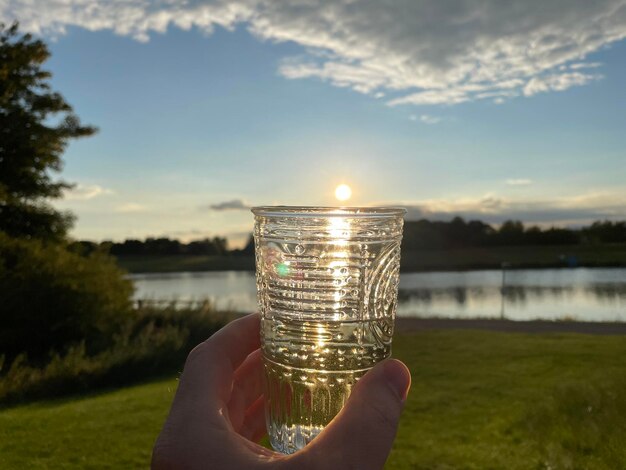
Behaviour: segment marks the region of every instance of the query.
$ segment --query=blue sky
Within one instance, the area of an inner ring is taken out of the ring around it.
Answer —
[[[67,0],[35,12],[22,1],[10,1],[0,12],[0,20],[20,19],[24,28],[44,37],[50,44],[54,88],[63,93],[84,122],[100,127],[99,135],[71,144],[62,177],[79,185],[56,205],[77,213],[74,237],[100,240],[163,235],[189,239],[222,234],[239,243],[251,229],[250,204],[338,205],[332,193],[340,182],[353,187],[352,205],[394,204],[409,207],[409,217],[449,218],[456,214],[497,223],[511,217],[545,225],[580,225],[599,218],[626,219],[626,9],[623,2],[600,2],[596,10],[557,1],[541,10],[528,1],[528,11],[510,11],[491,1],[459,2],[465,6],[447,10],[435,2],[423,2],[413,21],[404,2],[386,12],[394,27],[383,22],[375,4],[366,1],[357,12],[341,2],[320,3],[318,10],[296,9],[291,2],[278,11],[261,2],[190,2],[170,11],[173,2],[155,2],[151,8],[128,11],[105,2],[92,2],[94,9],[79,10]],[[428,15],[440,28],[429,27]],[[569,15],[556,14],[569,7]]]

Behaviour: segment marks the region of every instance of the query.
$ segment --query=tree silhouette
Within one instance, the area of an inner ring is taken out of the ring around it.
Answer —
[[[626,221],[618,221],[614,222],[610,221],[598,221],[593,223],[590,227],[583,229],[584,236],[587,241],[593,243],[621,243],[626,242]]]
[[[17,23],[8,28],[0,24],[0,321],[0,356],[9,362],[23,352],[36,364],[43,364],[51,351],[64,354],[68,347],[84,341],[90,354],[109,346],[116,340],[130,314],[133,286],[112,258],[85,243],[72,252],[65,236],[72,221],[72,215],[55,210],[47,201],[58,197],[72,185],[51,176],[61,170],[63,153],[70,139],[92,135],[96,128],[82,125],[70,106],[59,93],[51,91],[49,81],[51,74],[40,67],[50,55],[46,45],[28,34],[19,34]]]
[[[511,220],[507,220],[500,227],[498,232],[500,243],[504,245],[519,245],[524,244],[525,239],[524,234],[524,227],[522,221]]]
[[[64,190],[73,186],[61,180],[54,180],[50,173],[61,171],[62,166],[61,157],[70,139],[92,135],[96,132],[96,128],[82,125],[70,106],[60,94],[51,90],[49,83],[51,73],[40,68],[50,55],[46,44],[28,34],[19,34],[17,22],[7,28],[0,23],[0,229],[11,236],[57,240],[64,237],[73,220],[71,214],[56,211],[45,200],[52,198],[59,198]]]

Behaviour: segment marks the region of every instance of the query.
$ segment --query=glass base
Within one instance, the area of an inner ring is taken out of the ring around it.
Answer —
[[[323,426],[310,426],[296,425],[288,426],[284,425],[280,426],[270,426],[269,438],[273,449],[284,454],[291,454],[296,452],[304,447],[310,442],[323,430]]]
[[[296,452],[312,441],[339,412],[348,398],[354,383],[370,369],[336,371],[303,369],[275,363],[264,357],[265,377],[265,404],[267,431],[272,447],[279,452],[289,454]]]

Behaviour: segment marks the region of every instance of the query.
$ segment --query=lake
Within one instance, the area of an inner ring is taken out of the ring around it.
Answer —
[[[626,268],[621,268],[574,269],[548,269],[503,271],[497,270],[485,271],[402,273],[400,282],[398,315],[411,317],[472,318],[505,318],[513,320],[535,320],[626,321]],[[256,290],[254,272],[221,271],[217,272],[154,273],[129,275],[136,285],[135,299],[187,301],[209,299],[219,308],[229,308],[243,312],[256,311]]]

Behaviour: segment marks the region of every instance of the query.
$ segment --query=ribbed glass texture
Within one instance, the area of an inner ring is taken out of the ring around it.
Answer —
[[[400,250],[404,210],[396,208],[322,208],[277,206],[254,208],[255,224],[256,278],[261,319],[261,333],[265,378],[266,422],[271,445],[279,452],[292,453],[303,447],[315,437],[342,408],[355,382],[378,362],[390,356],[399,277]]]

